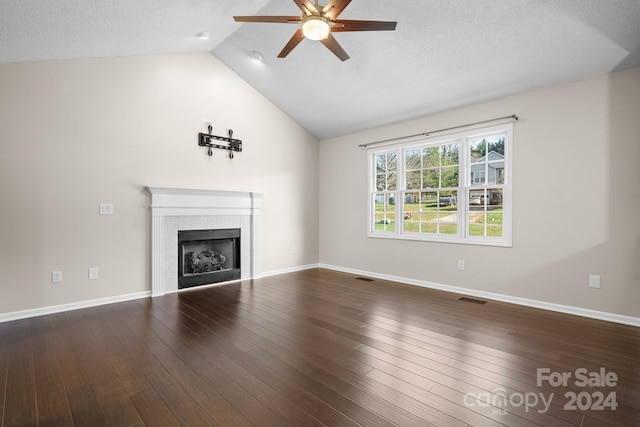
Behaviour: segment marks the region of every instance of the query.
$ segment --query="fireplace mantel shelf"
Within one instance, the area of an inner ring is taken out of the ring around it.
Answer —
[[[193,195],[215,196],[240,197],[245,197],[248,195],[254,195],[260,197],[265,193],[253,191],[229,190],[210,189],[198,188],[183,188],[177,187],[155,186],[146,186],[147,191],[153,194],[160,194]]]
[[[152,195],[151,206],[152,209],[194,209],[193,215],[203,215],[202,209],[252,209],[258,211],[261,207],[261,200],[264,193],[251,191],[236,191],[205,189],[177,188],[172,187],[147,186],[146,189]],[[173,211],[167,211],[166,214],[173,215]],[[188,212],[184,212],[185,215],[191,215]]]

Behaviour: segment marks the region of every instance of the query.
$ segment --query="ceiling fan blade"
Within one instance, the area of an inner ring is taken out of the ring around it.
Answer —
[[[321,12],[308,0],[293,0],[296,4],[302,11],[305,15],[318,14]]]
[[[331,32],[365,31],[383,31],[388,30],[392,31],[396,29],[397,22],[393,21],[375,21],[353,20],[334,20],[333,22],[338,25],[331,27]]]
[[[344,50],[334,37],[330,33],[327,38],[320,40],[320,42],[324,45],[330,50],[342,61],[349,59],[349,56]]]
[[[233,16],[234,20],[237,22],[242,22],[275,23],[300,23],[302,17],[298,16]]]
[[[280,58],[285,58],[304,38],[303,34],[302,29],[298,29],[289,41],[285,46],[278,56]]]
[[[332,0],[323,8],[322,13],[326,16],[333,20],[335,20],[338,16],[349,4],[352,0]]]

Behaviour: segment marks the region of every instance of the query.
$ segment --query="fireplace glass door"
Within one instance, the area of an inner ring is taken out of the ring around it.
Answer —
[[[217,229],[213,230],[200,230],[178,231],[178,289],[195,286],[223,282],[240,278],[240,229]]]

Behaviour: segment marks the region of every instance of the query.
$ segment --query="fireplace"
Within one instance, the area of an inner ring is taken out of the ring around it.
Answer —
[[[184,274],[184,247],[182,256],[178,256],[179,248],[178,236],[180,232],[239,229],[240,233],[232,256],[223,250],[207,247],[195,250],[208,251],[200,258],[212,266],[220,266],[222,258],[213,252],[223,255],[226,263],[233,257],[233,268],[226,266],[222,269],[234,271],[240,276],[224,277],[223,271],[217,270],[223,281],[256,278],[260,276],[260,218],[262,193],[252,192],[146,186],[151,196],[151,290],[154,297],[181,290],[206,277],[205,283],[215,283],[208,274],[201,274],[199,269],[194,275],[192,270]],[[181,272],[188,277],[184,286],[179,283]]]
[[[240,261],[240,229],[233,229],[194,230],[184,231],[178,231],[178,289],[233,280],[241,278]]]

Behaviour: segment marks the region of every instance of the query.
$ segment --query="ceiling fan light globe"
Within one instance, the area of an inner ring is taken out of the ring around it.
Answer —
[[[328,22],[323,18],[319,16],[310,16],[303,20],[302,28],[304,36],[309,39],[314,40],[321,40],[327,38],[330,32],[330,27]]]

